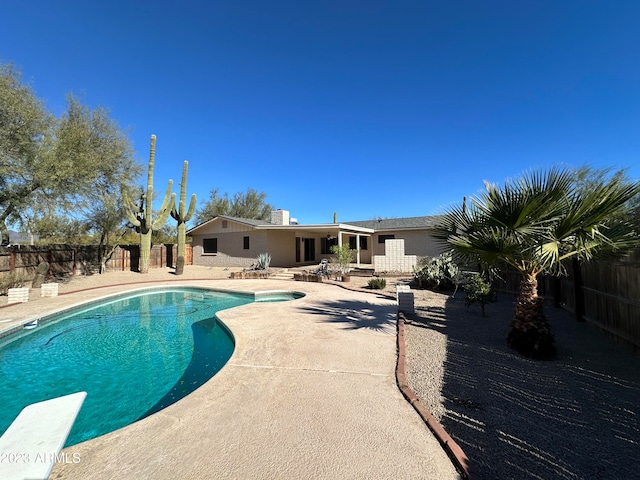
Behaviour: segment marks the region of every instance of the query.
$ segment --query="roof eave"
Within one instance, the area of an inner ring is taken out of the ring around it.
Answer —
[[[222,219],[238,223],[252,227],[267,226],[271,225],[257,225],[248,221],[244,221],[236,217],[232,217],[224,215],[219,215],[186,231],[186,234],[191,234],[194,230],[198,229],[219,219]]]
[[[346,224],[338,224],[330,223],[328,224],[312,224],[278,225],[274,224],[264,225],[260,225],[254,226],[258,229],[299,230],[324,230],[329,229],[342,230],[346,230],[370,234],[374,234],[374,230],[369,228]]]

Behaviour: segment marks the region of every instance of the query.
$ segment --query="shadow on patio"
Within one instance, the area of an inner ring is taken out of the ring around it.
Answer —
[[[306,313],[324,316],[323,321],[343,325],[342,329],[349,330],[358,330],[363,329],[392,334],[395,334],[396,329],[397,309],[397,305],[389,303],[388,299],[381,297],[388,301],[382,304],[366,302],[367,301],[343,300],[328,301],[315,306],[304,307],[300,309]]]

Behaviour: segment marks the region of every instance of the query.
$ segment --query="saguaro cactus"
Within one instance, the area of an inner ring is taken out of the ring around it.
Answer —
[[[190,220],[195,210],[196,204],[196,195],[192,194],[190,203],[188,209],[186,207],[186,189],[188,165],[188,161],[185,160],[183,165],[182,178],[180,186],[180,198],[178,208],[174,205],[171,211],[171,216],[177,221],[177,257],[175,274],[180,276],[183,272],[184,266],[185,247],[186,241],[186,222]]]
[[[173,181],[169,180],[167,190],[160,210],[157,218],[152,221],[153,183],[153,178],[155,158],[156,135],[151,135],[147,190],[142,195],[138,206],[125,196],[125,209],[129,222],[135,226],[140,235],[140,262],[139,267],[140,273],[148,273],[152,231],[156,231],[162,228],[166,222],[175,204],[176,194],[171,192]]]

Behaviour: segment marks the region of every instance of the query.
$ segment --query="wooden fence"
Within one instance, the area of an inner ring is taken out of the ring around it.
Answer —
[[[31,277],[40,262],[48,262],[50,266],[48,276],[53,277],[59,277],[78,274],[89,274],[98,272],[100,265],[99,249],[97,245],[81,245],[77,246],[61,245],[47,245],[45,246],[22,246],[0,247],[0,274],[15,272]],[[116,247],[106,264],[106,271],[138,271],[139,265],[139,245],[124,245]],[[151,252],[149,264],[150,268],[175,267],[175,262],[177,258],[177,245],[173,244],[153,245]],[[191,245],[187,244],[185,250],[185,265],[193,264],[193,258]]]
[[[640,248],[619,261],[593,261],[585,263],[574,262],[570,267],[567,276],[561,278],[546,276],[539,279],[539,294],[544,297],[546,302],[555,304],[571,312],[578,321],[588,321],[594,324],[615,339],[636,351],[640,351]],[[518,290],[520,278],[518,272],[505,272],[503,276],[504,281],[496,284],[499,291],[516,294]]]

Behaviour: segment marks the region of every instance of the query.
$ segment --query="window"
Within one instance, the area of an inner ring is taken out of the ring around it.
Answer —
[[[203,240],[203,253],[216,253],[218,252],[217,247],[217,238],[206,238],[204,239]]]
[[[359,242],[359,249],[362,250],[367,250],[367,237],[363,236],[361,236]],[[353,237],[349,237],[349,248],[353,250],[356,250],[357,237],[355,236],[351,236]]]
[[[228,223],[227,220],[222,220],[222,228],[225,229],[228,227]]]
[[[395,239],[395,235],[391,234],[392,235],[379,235],[378,238],[378,243],[384,244],[387,239]]]
[[[250,243],[249,236],[244,236],[243,239],[243,248],[245,249],[249,249],[250,247]]]
[[[338,244],[338,239],[334,237],[335,238],[321,238],[321,254],[325,255],[326,254],[330,254],[334,253],[331,250],[333,246],[337,246]]]

